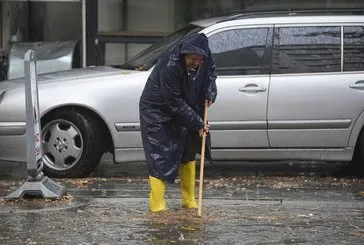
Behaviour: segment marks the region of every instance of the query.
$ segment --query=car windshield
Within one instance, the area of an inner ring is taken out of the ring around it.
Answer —
[[[178,42],[183,38],[195,33],[199,32],[202,28],[194,25],[190,25],[185,27],[163,38],[159,41],[153,44],[122,65],[119,67],[123,69],[138,70],[149,70],[157,61],[161,55],[165,50]]]

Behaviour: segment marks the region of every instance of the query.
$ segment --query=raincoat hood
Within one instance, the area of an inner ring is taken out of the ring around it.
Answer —
[[[205,34],[200,33],[198,34],[194,34],[188,37],[181,43],[181,47],[180,52],[182,54],[197,54],[202,55],[206,58],[208,55],[209,46],[208,45],[208,39]]]

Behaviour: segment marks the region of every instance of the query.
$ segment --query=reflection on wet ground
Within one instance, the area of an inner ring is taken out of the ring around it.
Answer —
[[[86,208],[71,212],[45,212],[37,214],[1,214],[2,221],[0,237],[5,244],[362,244],[364,234],[363,213],[363,206],[361,202],[331,201],[285,201],[281,204],[277,202],[226,200],[205,200],[202,218],[196,216],[196,211],[180,209],[178,200],[168,200],[170,210],[157,214],[151,214],[145,211],[148,202],[147,198],[109,198],[103,199],[97,198]]]
[[[197,217],[197,211],[182,209],[180,205],[179,178],[175,183],[167,186],[166,197],[168,208],[166,212],[152,214],[148,212],[148,201],[149,188],[145,163],[135,163],[115,165],[106,157],[90,178],[78,179],[65,179],[57,180],[67,187],[67,192],[72,198],[53,203],[36,202],[32,201],[8,203],[0,202],[0,244],[157,244],[326,244],[364,244],[364,179],[346,175],[346,164],[336,163],[329,164],[313,162],[299,163],[292,162],[256,163],[219,162],[212,166],[207,164],[205,170],[202,217]],[[26,172],[22,165],[13,164],[0,172],[0,198],[22,185]],[[87,204],[67,210],[67,206],[79,201]]]

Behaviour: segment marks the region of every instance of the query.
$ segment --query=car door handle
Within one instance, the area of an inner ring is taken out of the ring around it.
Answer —
[[[241,88],[239,88],[239,92],[243,92],[252,93],[262,92],[266,91],[266,88],[259,87],[258,85],[254,84],[249,84]]]
[[[364,80],[360,80],[358,81],[353,84],[349,85],[350,88],[357,89],[364,89]]]

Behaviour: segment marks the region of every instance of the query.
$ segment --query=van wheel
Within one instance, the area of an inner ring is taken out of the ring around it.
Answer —
[[[43,161],[43,170],[44,174],[50,177],[62,178],[66,177],[70,178],[75,177],[86,177],[96,168],[99,163],[103,153],[102,142],[102,135],[95,121],[89,116],[73,110],[66,110],[53,113],[42,120],[42,139]]]
[[[359,136],[357,143],[355,147],[355,150],[352,162],[351,163],[351,167],[353,171],[353,173],[357,176],[364,176],[364,130],[363,128]]]

